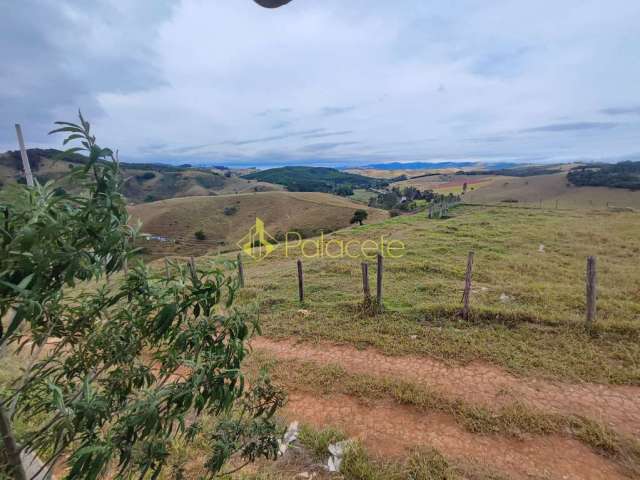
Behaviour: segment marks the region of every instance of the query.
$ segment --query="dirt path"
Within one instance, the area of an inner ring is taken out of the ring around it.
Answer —
[[[386,457],[398,456],[407,453],[411,448],[428,445],[437,449],[450,459],[473,464],[513,479],[612,480],[629,478],[616,465],[595,453],[577,441],[557,436],[535,437],[523,440],[471,434],[459,427],[451,417],[437,412],[426,414],[415,409],[388,402],[363,403],[344,395],[323,396],[293,393],[290,397],[285,414],[292,420],[298,420],[318,428],[336,426],[353,438],[359,439],[371,453]]]
[[[518,402],[545,412],[565,414],[578,414],[603,423],[619,431],[634,435],[640,435],[640,387],[586,384],[569,384],[533,378],[516,377],[501,369],[479,362],[463,366],[451,366],[428,357],[409,356],[397,357],[386,356],[372,349],[359,350],[349,346],[339,346],[328,343],[313,344],[296,342],[295,340],[275,341],[260,337],[251,340],[254,348],[267,351],[282,359],[307,360],[325,364],[331,363],[340,365],[350,372],[401,379],[425,386],[453,398],[459,398],[467,402],[494,408]]]

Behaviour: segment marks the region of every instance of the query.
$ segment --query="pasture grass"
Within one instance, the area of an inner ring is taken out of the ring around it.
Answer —
[[[261,261],[244,258],[246,288],[240,293],[240,301],[259,305],[263,334],[271,338],[297,337],[308,341],[327,340],[359,346],[372,346],[389,355],[419,354],[462,363],[480,359],[503,367],[516,374],[615,384],[640,384],[640,270],[636,267],[640,251],[640,214],[630,212],[545,210],[466,206],[454,207],[452,219],[428,221],[423,214],[399,217],[333,234],[326,239],[354,240],[391,239],[403,241],[407,249],[401,258],[385,258],[383,314],[369,315],[362,307],[361,258],[303,258],[305,277],[305,304],[298,303],[296,265],[299,252],[290,251],[287,258],[282,247]],[[594,332],[584,329],[586,256],[598,256],[598,316]],[[458,318],[468,251],[475,251],[471,317],[467,322]],[[375,293],[375,260],[369,259],[371,289]]]

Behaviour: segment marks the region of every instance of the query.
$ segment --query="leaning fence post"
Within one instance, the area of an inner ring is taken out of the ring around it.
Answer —
[[[379,311],[382,311],[383,307],[383,257],[381,253],[377,253],[377,281],[376,285],[377,291],[376,290],[377,300],[377,306]]]
[[[368,269],[368,263],[364,262],[361,264],[362,272],[363,291],[364,297],[364,301],[365,305],[369,304],[371,300]]]
[[[297,263],[298,283],[299,299],[300,303],[304,303],[304,283],[303,272],[302,261],[298,258]]]
[[[463,296],[463,304],[462,317],[467,321],[469,317],[470,307],[470,299],[472,284],[472,272],[473,268],[474,252],[470,250],[468,257],[465,278],[465,284]]]
[[[238,253],[237,257],[238,269],[238,274],[240,287],[244,287],[244,273],[242,260],[241,253]]]
[[[596,318],[597,290],[597,277],[596,268],[597,262],[595,256],[589,256],[587,260],[586,294],[586,304],[587,308],[586,317],[586,325],[588,329],[592,328]]]
[[[34,186],[34,182],[32,172],[30,166],[22,132],[20,124],[15,124],[15,127],[18,139],[24,171],[26,179],[27,185],[30,187]]]

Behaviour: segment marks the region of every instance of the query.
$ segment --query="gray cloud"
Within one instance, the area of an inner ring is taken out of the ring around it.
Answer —
[[[280,121],[275,123],[274,123],[271,128],[275,130],[281,129],[284,128],[291,126],[292,122],[290,121]]]
[[[103,0],[89,3],[85,0],[0,0],[3,24],[0,34],[0,150],[15,148],[14,122],[22,122],[29,146],[59,146],[59,139],[45,136],[53,120],[71,120],[79,106],[91,120],[100,143],[120,149],[123,160],[230,163],[291,162],[328,163],[412,161],[447,158],[544,159],[619,157],[637,152],[640,69],[640,2],[620,1],[610,8],[580,0],[493,3],[464,0],[453,3],[418,0],[353,0],[293,1],[286,9],[264,10],[249,0],[219,1],[185,0]]]
[[[329,137],[333,136],[337,136],[348,135],[354,132],[352,131],[354,130],[345,130],[343,131],[332,131],[321,133],[315,133],[303,135],[302,137],[306,139],[316,139]]]
[[[541,132],[561,132],[574,131],[597,130],[606,130],[617,127],[620,124],[611,122],[577,122],[573,123],[550,124],[537,127],[520,130],[520,132],[526,133]]]
[[[607,108],[600,110],[600,112],[609,115],[640,115],[640,106],[633,106],[629,107],[617,107]]]
[[[321,152],[331,150],[333,150],[338,147],[345,146],[351,146],[359,144],[361,142],[346,141],[348,142],[331,142],[317,143],[304,146],[299,150],[306,152]]]
[[[325,129],[311,129],[311,130],[288,132],[281,134],[262,137],[249,139],[239,140],[229,140],[221,142],[220,141],[220,145],[230,145],[239,146],[263,143],[292,138],[299,137],[304,137],[308,135],[318,134]]]
[[[354,106],[343,106],[341,107],[325,107],[321,109],[321,115],[324,116],[330,116],[339,115],[350,112],[356,109],[356,107]]]
[[[58,0],[22,0],[18,2],[3,0],[0,7],[3,13],[3,26],[0,35],[0,58],[4,59],[0,73],[0,118],[3,124],[20,122],[25,126],[31,141],[46,141],[46,132],[52,128],[53,120],[60,120],[59,116],[73,114],[80,106],[88,117],[94,118],[105,113],[97,98],[100,93],[109,91],[132,92],[150,88],[162,82],[153,61],[149,40],[154,38],[154,28],[164,19],[169,17],[171,11],[168,0],[144,0],[128,7],[110,2],[93,3],[90,9],[82,0],[68,0],[63,7]],[[12,132],[2,127],[0,131],[0,142],[13,138]],[[131,18],[144,11],[146,22],[136,22]]]
[[[270,109],[264,110],[258,113],[257,114],[258,117],[263,117],[268,116],[285,113],[289,113],[292,112],[292,108],[274,108]]]

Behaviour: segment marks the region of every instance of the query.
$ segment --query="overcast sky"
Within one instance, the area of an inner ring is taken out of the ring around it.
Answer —
[[[0,59],[0,150],[16,149],[14,123],[21,122],[29,146],[60,146],[60,139],[46,136],[54,120],[72,120],[79,107],[93,123],[100,144],[120,149],[124,161],[210,162],[231,165],[315,164],[342,165],[394,161],[482,160],[549,161],[640,158],[640,1],[538,0],[534,1],[454,0],[297,0],[278,10],[264,10],[248,0],[0,0]]]

